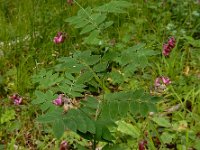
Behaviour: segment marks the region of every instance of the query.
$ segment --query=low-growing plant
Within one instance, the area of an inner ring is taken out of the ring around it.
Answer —
[[[133,46],[125,45],[122,50],[121,48],[114,50],[111,45],[106,51],[102,53],[90,50],[77,51],[69,56],[58,58],[56,65],[48,69],[44,69],[40,71],[31,78],[36,87],[35,95],[36,99],[32,100],[32,104],[37,104],[42,111],[42,115],[38,117],[37,121],[51,124],[55,135],[58,139],[62,136],[65,130],[71,130],[77,133],[84,138],[92,141],[93,150],[100,141],[104,141],[108,143],[108,145],[104,147],[109,147],[109,143],[112,143],[115,138],[110,130],[112,128],[116,128],[116,121],[120,120],[130,115],[134,117],[139,115],[140,118],[147,117],[150,112],[156,112],[156,104],[159,100],[159,98],[151,95],[143,89],[139,87],[136,89],[129,88],[119,89],[113,92],[112,87],[121,84],[125,84],[126,80],[134,76],[135,71],[144,70],[148,65],[148,58],[159,53],[148,48],[144,43],[141,43]],[[89,7],[85,9],[80,6],[80,10],[77,15],[66,20],[68,22],[78,28],[82,28],[81,34],[90,33],[85,39],[85,44],[92,44],[89,49],[96,49],[100,46],[98,45],[105,46],[107,45],[99,42],[104,42],[107,40],[102,34],[100,39],[97,38],[106,28],[112,25],[111,21],[105,21],[109,13],[127,13],[124,9],[130,7],[131,3],[124,1],[111,1],[111,2],[99,7],[93,9]],[[79,4],[75,0],[75,4]]]
[[[199,52],[200,47],[199,42],[200,21],[199,0],[176,1],[172,0],[155,1],[151,0],[138,0],[134,1],[128,0],[90,0],[86,1],[78,0],[45,1],[25,0],[18,1],[2,0],[0,8],[0,94],[0,144],[0,149],[57,149],[92,149],[115,150],[119,149],[128,150],[137,149],[141,150],[150,149],[189,149],[193,150],[200,149],[200,126],[199,121],[200,111],[200,87]]]

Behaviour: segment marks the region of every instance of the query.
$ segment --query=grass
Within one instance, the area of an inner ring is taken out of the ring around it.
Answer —
[[[46,1],[28,0],[13,1],[9,0],[0,0],[0,90],[1,118],[6,119],[1,121],[0,144],[6,145],[7,150],[19,145],[19,149],[56,149],[61,141],[55,139],[49,127],[44,127],[33,120],[41,113],[36,107],[31,104],[32,99],[35,88],[31,81],[31,76],[39,71],[43,68],[50,68],[57,63],[57,58],[64,56],[68,56],[76,51],[94,48],[91,45],[83,44],[83,39],[85,35],[80,35],[78,30],[64,21],[67,18],[75,15],[80,8],[75,4],[71,6],[66,3],[66,0],[57,1],[53,0]],[[179,1],[169,0],[156,2],[152,0],[144,1],[138,0],[132,1],[133,5],[126,14],[113,14],[109,15],[109,19],[113,19],[115,23],[104,34],[104,38],[108,41],[115,38],[116,46],[112,49],[116,50],[127,45],[132,45],[143,42],[150,48],[161,53],[163,43],[167,43],[168,37],[172,36],[176,37],[176,46],[168,58],[161,56],[154,56],[149,59],[149,68],[136,72],[134,76],[129,78],[126,84],[120,86],[124,89],[135,89],[142,87],[148,90],[153,86],[155,78],[162,75],[170,77],[172,83],[169,87],[166,93],[162,94],[163,100],[158,105],[160,115],[178,104],[181,104],[180,108],[164,116],[164,118],[173,124],[173,128],[159,128],[160,123],[154,124],[148,118],[143,122],[148,124],[149,132],[154,128],[161,144],[160,148],[173,149],[200,149],[198,142],[200,133],[200,83],[200,62],[199,58],[200,44],[200,13],[199,9],[200,5],[197,1],[193,0]],[[83,140],[76,134],[70,132],[63,136],[76,148],[80,145],[85,146],[91,145],[87,141]],[[116,134],[116,144],[127,145],[126,149],[137,149],[133,145],[132,138]],[[53,38],[59,30],[68,33],[68,39],[61,45],[54,45]],[[84,9],[88,6],[94,7],[108,2],[108,0],[91,0],[78,2]],[[19,107],[13,105],[8,97],[14,93],[18,93],[23,96],[23,105]],[[152,149],[156,149],[156,140],[152,138],[148,148]],[[98,46],[95,51],[103,52],[105,47]],[[174,139],[170,143],[165,142],[170,138]],[[135,121],[128,118],[129,122]],[[138,129],[142,125],[138,123]],[[162,132],[156,130],[163,130]]]

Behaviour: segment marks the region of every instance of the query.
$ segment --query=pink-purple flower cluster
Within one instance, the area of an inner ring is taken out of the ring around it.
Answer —
[[[156,88],[157,87],[158,87],[162,85],[162,84],[167,85],[171,84],[171,80],[167,77],[161,76],[162,77],[157,77],[154,84]]]
[[[22,102],[22,97],[18,94],[12,94],[14,95],[10,96],[10,98],[13,102],[15,105],[20,105]]]
[[[59,94],[57,98],[58,99],[53,100],[53,104],[59,106],[63,105],[63,98],[64,94]]]
[[[58,32],[56,36],[54,38],[54,40],[53,40],[55,44],[58,44],[63,43],[66,37],[64,34],[65,33],[59,32]]]
[[[164,44],[163,45],[163,51],[162,52],[164,56],[169,56],[170,53],[175,46],[176,42],[174,37],[171,37],[168,41],[167,45],[166,43]]]

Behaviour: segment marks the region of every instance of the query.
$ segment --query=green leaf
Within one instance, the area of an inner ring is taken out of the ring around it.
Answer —
[[[109,76],[111,79],[112,84],[119,84],[124,82],[124,79],[122,74],[118,71],[112,71],[109,75]]]
[[[144,103],[139,103],[140,113],[141,115],[145,117],[146,115],[147,117],[149,110],[148,109],[148,105],[145,101]]]
[[[78,28],[82,28],[89,24],[89,21],[88,20],[84,20],[80,19],[79,22],[76,22],[76,25],[73,27]]]
[[[109,110],[111,118],[114,119],[117,117],[118,117],[118,109],[119,111],[118,106],[118,102],[112,101],[114,102],[110,102],[109,104],[109,108],[110,112]]]
[[[111,118],[109,110],[109,104],[106,103],[102,104],[102,107],[101,105],[102,109],[101,113],[100,118],[105,119],[110,119]]]
[[[114,22],[112,21],[108,21],[106,22],[101,24],[100,27],[100,28],[105,29],[113,25]]]
[[[90,36],[87,36],[84,40],[85,43],[88,44],[94,45],[98,45],[100,41],[100,39],[98,39],[100,32],[99,30],[95,30],[93,31],[88,35]]]
[[[45,98],[46,98],[44,93],[40,91],[36,90],[35,93],[35,94],[37,98],[32,101],[31,103],[34,104],[40,104],[44,102],[45,102]]]
[[[88,24],[90,25],[86,25],[81,31],[80,34],[84,34],[89,32],[95,29],[97,27],[93,24]]]
[[[106,126],[103,126],[102,130],[103,130],[102,134],[102,138],[108,141],[112,141],[114,138],[111,134],[109,130]]]
[[[9,109],[5,110],[6,111],[2,114],[1,115],[0,122],[1,124],[5,123],[10,122],[10,121],[15,119],[15,115],[16,115],[15,111],[11,109]]]
[[[82,73],[77,79],[76,83],[81,84],[88,82],[94,77],[93,73],[90,71],[86,71]]]
[[[148,105],[148,108],[149,112],[157,112],[157,108],[155,104],[151,103],[146,104]]]
[[[96,130],[95,124],[94,121],[87,117],[85,117],[85,120],[87,124],[87,131],[88,131],[93,134],[95,134]]]
[[[118,52],[114,51],[109,51],[107,52],[106,52],[102,58],[102,61],[105,62],[113,61],[118,57],[119,57],[120,54]]]
[[[63,120],[55,120],[54,124],[53,125],[53,130],[55,137],[59,139],[60,138],[61,138],[65,130],[64,125],[64,124]]]
[[[162,117],[154,117],[152,120],[159,125],[159,126],[168,128],[172,126],[171,125],[169,121],[169,120],[166,119]]]
[[[75,132],[77,131],[77,124],[75,120],[76,119],[69,118],[67,118],[62,121],[64,121],[64,125],[69,129]]]
[[[93,109],[97,109],[98,107],[99,102],[95,99],[97,98],[91,97],[90,96],[88,97],[86,98],[88,99],[80,101],[80,103],[84,105],[84,107],[88,107]]]
[[[173,134],[167,133],[169,132],[163,132],[161,136],[160,137],[164,144],[168,143],[168,144],[172,142],[173,138],[175,138],[175,135]]]
[[[146,92],[142,89],[138,89],[140,90],[136,90],[133,92],[131,94],[132,99],[136,100],[141,99],[141,98],[144,94]]]
[[[134,115],[136,115],[138,112],[139,104],[136,102],[134,101],[130,103],[130,112]]]
[[[96,140],[101,140],[102,135],[103,131],[102,132],[103,125],[101,123],[97,122],[96,121],[95,127],[96,125],[96,132],[95,136]]]
[[[105,21],[106,17],[107,17],[105,12],[104,14],[102,13],[94,13],[96,14],[92,14],[91,17],[93,19],[96,24],[97,25],[98,25]]]
[[[124,122],[125,121],[121,121],[117,122],[118,127],[117,130],[125,134],[132,136],[134,138],[139,138],[140,134],[140,129],[139,129],[135,126],[132,125],[132,124]]]
[[[83,18],[80,16],[75,16],[68,18],[63,21],[68,22],[71,24],[77,24],[81,22],[79,21],[83,21]]]
[[[129,103],[125,101],[121,101],[120,103],[119,101],[119,115],[122,116],[126,116],[129,110]]]
[[[126,13],[126,10],[124,10],[132,6],[132,3],[125,1],[119,0],[121,1],[112,1],[96,8],[94,9],[97,11],[102,12],[117,13]]]
[[[52,71],[53,70],[46,72],[46,74],[42,77],[41,78],[39,86],[40,89],[47,89],[56,84],[60,82],[64,79],[63,77],[59,77],[59,74],[58,73],[54,73],[53,75]]]
[[[70,93],[66,93],[69,95],[73,98],[78,97],[83,97],[83,96],[80,92],[72,91],[68,92]]]
[[[44,103],[39,105],[39,106],[42,111],[43,112],[47,111],[48,109],[48,111],[56,109],[56,108],[53,104],[52,102],[46,102]]]
[[[100,61],[100,56],[98,55],[93,55],[89,56],[88,58],[88,56],[84,58],[84,62],[89,65],[93,65]]]
[[[101,62],[99,63],[93,67],[93,70],[96,72],[101,72],[106,70],[108,66],[107,62]]]
[[[75,80],[75,79],[71,74],[66,72],[65,75],[66,78],[70,80]],[[70,82],[70,84],[71,84],[71,83]]]
[[[76,121],[75,119],[77,126],[77,128],[80,132],[85,133],[87,132],[87,124],[84,119],[84,118],[80,116],[76,116]]]
[[[85,8],[87,9],[80,9],[78,12],[78,16],[82,17],[83,18],[89,17],[87,16],[92,14],[92,8],[90,7]]]
[[[57,120],[61,120],[62,118],[63,113],[61,109],[57,109],[53,111],[52,111],[38,117],[37,120],[38,122],[43,123],[55,122]]]

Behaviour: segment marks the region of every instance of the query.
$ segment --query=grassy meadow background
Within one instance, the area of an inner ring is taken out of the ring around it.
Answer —
[[[200,2],[196,0],[126,0],[134,4],[123,14],[113,13],[108,16],[109,19],[114,21],[113,25],[104,31],[103,39],[106,44],[103,46],[96,46],[84,43],[83,40],[89,34],[80,34],[80,30],[75,28],[64,20],[68,18],[74,16],[81,7],[85,8],[89,6],[93,8],[104,4],[110,2],[110,0],[77,0],[79,7],[75,2],[71,5],[65,0],[18,0],[14,1],[8,0],[0,0],[0,106],[0,116],[1,120],[0,131],[0,149],[28,149],[32,150],[41,149],[59,149],[60,141],[65,140],[71,145],[72,149],[81,149],[76,145],[89,150],[91,143],[81,138],[75,132],[67,131],[59,141],[54,137],[52,131],[38,123],[34,120],[43,112],[31,103],[34,96],[35,86],[32,82],[31,77],[43,68],[50,69],[57,63],[57,58],[70,55],[77,51],[83,51],[87,49],[92,49],[101,52],[107,48],[110,42],[114,42],[113,50],[123,48],[127,45],[135,45],[139,43],[146,43],[146,46],[152,49],[159,54],[148,58],[148,68],[137,71],[122,85],[116,83],[112,88],[113,92],[117,86],[123,89],[135,89],[142,88],[149,92],[154,92],[154,82],[156,78],[163,75],[169,77],[172,83],[165,92],[157,95],[164,97],[157,105],[159,114],[163,114],[168,113],[170,108],[173,111],[163,116],[164,120],[174,125],[172,129],[162,122],[154,121],[156,130],[158,126],[162,126],[157,130],[163,130],[155,133],[160,141],[162,146],[158,148],[160,144],[156,139],[151,139],[155,149],[200,150],[200,43]],[[119,145],[124,149],[138,149],[138,142],[143,138],[143,134],[136,138],[132,137],[128,131],[124,129],[119,129],[114,135],[117,139],[113,142]],[[172,35],[176,40],[176,45],[169,57],[162,57],[162,51],[163,45]],[[54,38],[59,31],[66,33],[67,37],[64,43],[56,45],[53,41]],[[8,96],[17,93],[23,97],[23,104],[18,106],[14,105]],[[138,128],[142,130],[142,122],[149,122],[145,119],[133,122],[129,117],[123,120],[131,125],[138,124]],[[150,132],[155,128],[153,127],[146,131]],[[105,144],[100,144],[100,147]]]

